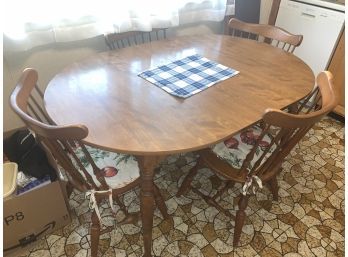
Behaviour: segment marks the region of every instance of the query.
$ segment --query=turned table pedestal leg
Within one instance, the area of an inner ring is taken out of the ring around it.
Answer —
[[[144,250],[144,257],[151,257],[152,237],[152,233],[154,210],[155,205],[154,188],[154,183],[153,179],[154,175],[154,170],[159,163],[163,159],[155,156],[142,156],[138,158],[140,170],[141,182],[140,207],[141,215],[143,232]]]

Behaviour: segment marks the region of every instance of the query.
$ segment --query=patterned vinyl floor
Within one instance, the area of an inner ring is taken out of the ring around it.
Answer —
[[[220,256],[234,256],[238,257],[261,256],[271,257],[276,256],[297,257],[324,256],[331,257],[344,256],[344,125],[330,118],[326,118],[317,124],[292,152],[283,165],[283,170],[278,179],[280,187],[278,202],[272,202],[272,196],[266,187],[258,191],[256,195],[250,198],[247,210],[248,219],[243,229],[240,246],[234,249],[232,245],[234,222],[208,205],[199,197],[191,192],[184,197],[175,197],[179,185],[191,167],[195,164],[196,156],[192,153],[181,156],[171,156],[157,169],[155,182],[161,190],[172,219],[164,220],[158,210],[155,211],[153,233],[153,251],[156,256],[205,256],[209,257]],[[70,198],[72,220],[71,224],[48,235],[12,256],[49,257],[68,256],[84,257],[90,255],[90,239],[89,235],[90,213],[84,195],[74,191]],[[101,257],[117,256],[142,256],[142,245],[141,224],[117,226],[113,229],[114,224],[108,204],[106,203],[100,208],[104,222],[110,230],[102,234],[99,247]],[[196,185],[201,186],[206,193],[212,193],[221,185],[220,180],[207,169],[202,169],[195,181]],[[241,187],[235,186],[222,196],[220,203],[234,215]],[[130,212],[139,211],[139,190],[125,194],[123,199]],[[122,219],[122,213],[118,212],[116,221]]]

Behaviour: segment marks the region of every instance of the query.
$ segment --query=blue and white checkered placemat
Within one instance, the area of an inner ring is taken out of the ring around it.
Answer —
[[[208,88],[220,81],[225,80],[239,73],[240,72],[210,60],[197,54],[195,54],[173,62],[142,72],[138,75],[173,95],[184,98],[187,98]]]

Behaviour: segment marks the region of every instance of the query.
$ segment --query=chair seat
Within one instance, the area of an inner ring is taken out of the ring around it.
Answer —
[[[94,161],[97,166],[101,169],[104,174],[105,180],[109,187],[112,189],[122,188],[140,177],[138,162],[134,156],[130,155],[111,152],[96,148],[88,146],[86,146],[87,149]],[[75,149],[76,155],[80,158],[81,162],[85,167],[88,172],[92,177],[97,186],[100,186],[100,183],[97,179],[93,172],[93,169],[90,163],[86,160],[81,148],[79,147]]]
[[[220,158],[224,160],[230,164],[234,169],[240,169],[247,155],[253,148],[256,143],[258,138],[262,131],[262,129],[256,125],[248,128],[228,139],[211,147],[212,151]],[[261,157],[264,150],[268,147],[271,142],[271,135],[265,135],[263,139],[260,141],[256,151],[250,165],[251,166]],[[266,154],[266,159],[272,152],[272,147],[270,151]]]

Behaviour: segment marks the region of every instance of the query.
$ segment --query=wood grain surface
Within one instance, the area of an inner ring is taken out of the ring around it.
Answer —
[[[101,53],[71,65],[63,70],[50,81],[45,93],[45,106],[50,117],[58,124],[85,124],[89,129],[89,134],[84,142],[108,150],[141,155],[163,155],[200,149],[224,139],[260,119],[266,108],[282,108],[309,94],[314,84],[314,76],[312,71],[302,60],[291,54],[266,44],[250,40],[220,35],[198,35],[173,38],[109,52]],[[239,71],[238,75],[217,84],[200,93],[185,99],[174,97],[156,86],[137,76],[140,72],[195,53]]]
[[[332,72],[334,77],[334,81],[338,86],[338,91],[339,103],[337,107],[335,108],[334,112],[344,117],[345,115],[345,31],[344,29],[340,37],[332,58],[328,68],[328,70]]]

